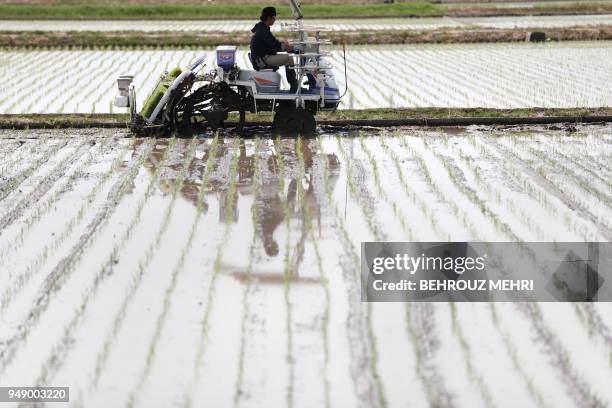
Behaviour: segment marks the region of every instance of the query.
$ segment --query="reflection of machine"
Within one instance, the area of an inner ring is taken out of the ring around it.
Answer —
[[[281,77],[274,69],[246,70],[236,66],[236,46],[219,46],[216,50],[216,65],[212,70],[202,73],[207,61],[204,57],[199,59],[186,71],[179,70],[163,76],[141,112],[137,114],[133,76],[123,76],[118,79],[119,95],[115,100],[115,106],[130,108],[132,131],[139,132],[146,130],[177,131],[188,135],[202,131],[208,126],[214,130],[222,127],[230,112],[239,112],[239,130],[244,125],[245,112],[274,111],[274,128],[281,134],[313,133],[316,126],[314,115],[321,110],[336,110],[341,97],[333,76],[331,64],[324,59],[330,53],[319,50],[321,45],[330,43],[320,38],[321,27],[306,28],[303,24],[301,9],[298,0],[289,0],[296,21],[284,27],[285,31],[298,32],[298,38],[291,42],[294,48],[294,67],[301,87],[294,93],[281,89]],[[314,31],[314,38],[308,35]]]

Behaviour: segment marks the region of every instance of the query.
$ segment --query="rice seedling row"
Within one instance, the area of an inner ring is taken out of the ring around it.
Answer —
[[[153,175],[150,182],[141,199],[134,215],[121,236],[117,241],[111,251],[106,260],[93,277],[93,281],[81,295],[81,300],[78,307],[74,309],[73,316],[69,322],[65,327],[61,338],[54,346],[51,353],[47,358],[36,380],[36,384],[42,384],[51,381],[57,371],[62,365],[71,346],[71,339],[74,335],[79,325],[83,323],[83,317],[92,301],[96,299],[99,289],[115,272],[120,249],[125,247],[126,243],[133,235],[135,226],[140,222],[144,206],[151,195],[153,189],[152,188],[158,180],[159,175],[168,156],[175,143],[170,143],[166,149],[162,153],[161,159],[153,170]]]
[[[226,186],[227,190],[227,209],[225,221],[226,225],[222,239],[217,247],[217,252],[210,281],[208,288],[206,308],[201,320],[201,330],[193,366],[191,379],[183,391],[183,402],[185,406],[189,406],[193,405],[192,396],[195,388],[200,381],[200,370],[205,353],[208,341],[209,321],[216,292],[215,287],[220,270],[223,257],[223,249],[225,244],[229,238],[231,233],[231,224],[234,220],[234,209],[235,204],[234,200],[237,190],[238,155],[233,153],[229,165],[230,169]],[[232,147],[233,151],[237,149],[239,140],[237,138]],[[217,133],[216,137],[219,137]]]
[[[132,300],[136,297],[137,292],[141,285],[148,267],[153,260],[155,254],[159,249],[162,240],[171,220],[178,192],[182,186],[190,163],[193,158],[196,138],[192,138],[191,142],[184,153],[184,160],[181,171],[175,180],[171,192],[171,199],[163,213],[160,226],[152,237],[142,257],[138,260],[137,267],[133,269],[129,277],[124,294],[121,300],[120,305],[112,320],[110,327],[107,331],[101,348],[98,352],[96,358],[95,368],[87,390],[95,395],[96,391],[109,363],[109,357],[120,333]],[[133,404],[133,400],[129,397],[127,405]]]
[[[610,42],[578,43],[572,42],[540,45],[527,44],[465,45],[428,45],[372,46],[366,50],[361,47],[351,47],[347,52],[349,88],[340,108],[360,109],[387,107],[484,107],[490,108],[555,107],[595,107],[612,105],[612,101],[605,85],[612,80],[612,75],[607,68],[611,61]],[[163,70],[178,66],[185,67],[198,56],[210,52],[206,50],[115,51],[108,50],[57,51],[1,51],[2,56],[10,60],[20,56],[34,56],[46,59],[46,64],[29,65],[34,73],[20,69],[22,63],[0,65],[0,74],[14,79],[6,87],[6,95],[13,95],[0,101],[0,111],[4,113],[107,113],[118,112],[111,104],[115,93],[115,77],[128,73],[136,74],[135,83],[139,107],[151,91]],[[341,90],[345,88],[341,53],[334,49],[332,61]],[[239,64],[243,67],[251,67],[245,52],[239,51]],[[372,75],[371,67],[383,63],[386,68]],[[69,72],[64,69],[67,63],[74,68]],[[594,61],[584,68],[583,60]]]
[[[9,231],[3,232],[2,237],[7,239],[8,243],[5,247],[0,247],[0,266],[6,260],[8,253],[13,247],[21,245],[31,229],[56,203],[61,197],[74,187],[78,180],[86,175],[86,171],[101,154],[108,154],[107,149],[112,150],[116,145],[111,145],[109,149],[107,146],[114,137],[110,136],[104,139],[102,143],[98,143],[98,148],[103,152],[94,151],[90,151],[87,158],[81,166],[76,168],[65,181],[55,188],[52,193],[37,204],[24,219],[19,227],[15,226],[10,230],[10,238],[7,238]],[[10,213],[5,216],[13,218]]]
[[[91,151],[92,146],[89,141],[83,140],[76,148],[73,153],[62,160],[46,174],[42,177],[34,189],[24,194],[22,199],[17,202],[15,206],[8,210],[6,214],[0,217],[0,232],[10,224],[20,217],[22,213],[36,202],[38,202],[54,185],[56,181],[63,177],[72,166],[81,166],[85,164],[89,164],[93,158],[91,152],[84,161],[80,161],[81,157],[88,151]],[[70,182],[70,177],[67,182]]]
[[[401,30],[476,27],[483,28],[528,28],[532,27],[549,28],[604,25],[612,23],[612,15],[575,15],[571,16],[521,16],[508,17],[426,18],[376,18],[360,19],[308,20],[316,26],[324,26],[336,31],[389,30]],[[252,28],[254,21],[248,20],[227,20],[177,21],[86,21],[56,20],[38,21],[18,20],[10,21],[2,21],[0,28],[6,31],[128,31],[132,30],[143,31],[166,31],[247,32]],[[282,30],[283,21],[279,21],[271,30],[275,31]]]
[[[500,154],[512,163],[523,172],[527,173],[531,180],[535,183],[548,195],[550,195],[564,203],[564,205],[576,212],[580,213],[584,218],[589,220],[594,224],[598,225],[598,232],[606,239],[612,239],[612,232],[605,222],[600,222],[598,215],[594,214],[584,203],[580,197],[572,196],[565,193],[565,191],[554,185],[540,174],[531,169],[519,158],[511,156],[511,152],[501,145],[496,143],[495,147]],[[492,144],[488,140],[486,143]]]
[[[112,204],[101,209],[87,226],[85,231],[66,256],[60,260],[45,278],[36,294],[32,303],[32,307],[14,333],[4,342],[4,346],[0,353],[0,372],[4,372],[15,356],[16,350],[20,343],[27,338],[30,330],[36,323],[52,299],[53,294],[60,289],[69,277],[71,270],[85,250],[87,245],[95,233],[98,227],[108,220],[107,216],[115,208]],[[125,192],[128,182],[135,174],[147,154],[147,147],[151,147],[151,143],[147,143],[135,154],[136,158],[124,172],[124,177],[120,178],[113,186],[107,197],[108,202],[116,204]],[[23,284],[21,279],[18,283],[17,288],[21,288]],[[7,293],[15,293],[14,289]]]
[[[51,234],[54,238],[49,242],[43,242],[43,248],[28,246],[33,240],[24,241],[26,233],[34,226],[34,230],[30,232],[30,236],[47,235],[48,231],[58,227],[54,222],[58,213],[57,208],[64,206],[66,202],[59,202],[54,209],[54,213],[42,219],[40,214],[48,209],[53,202],[48,202],[35,209],[36,216],[26,221],[26,225],[21,229],[15,241],[8,237],[5,246],[1,248],[0,266],[7,268],[14,268],[20,265],[12,261],[11,257],[19,254],[18,248],[22,251],[31,251],[38,255],[28,257],[24,273],[15,280],[18,284],[13,288],[22,287],[44,264],[48,259],[49,254],[57,251],[65,240],[69,238],[86,214],[88,209],[92,206],[103,186],[110,178],[121,163],[130,146],[126,143],[120,153],[113,157],[111,166],[103,172],[101,176],[89,191],[82,203],[70,216],[57,235]],[[3,232],[2,238],[6,238],[7,233]],[[3,304],[7,302],[3,297]],[[61,218],[63,213],[59,212]]]

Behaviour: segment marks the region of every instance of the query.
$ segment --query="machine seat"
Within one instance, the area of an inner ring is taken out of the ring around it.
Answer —
[[[249,60],[256,71],[271,71],[276,72],[279,68],[279,67],[267,65],[267,64],[262,68],[260,68],[258,64],[256,64],[250,52],[249,51],[248,56]]]

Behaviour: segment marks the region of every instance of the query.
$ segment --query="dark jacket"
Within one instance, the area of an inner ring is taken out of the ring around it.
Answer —
[[[258,22],[252,29],[253,37],[252,35],[250,46],[252,57],[263,57],[269,55],[273,55],[282,50],[281,46],[281,42],[277,40],[271,32],[269,26],[262,22]]]

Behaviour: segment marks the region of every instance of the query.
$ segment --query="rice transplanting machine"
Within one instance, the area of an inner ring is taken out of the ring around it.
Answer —
[[[119,95],[115,98],[114,105],[130,109],[130,129],[137,134],[152,132],[177,132],[183,135],[192,135],[202,132],[208,127],[214,131],[223,127],[230,113],[237,112],[239,119],[237,130],[241,131],[244,125],[246,112],[255,113],[265,111],[274,112],[273,127],[277,133],[293,135],[314,133],[316,126],[315,114],[320,111],[336,110],[342,97],[334,77],[332,65],[326,59],[332,53],[320,50],[322,45],[332,44],[327,40],[321,39],[320,33],[328,30],[323,27],[306,27],[298,0],[289,0],[295,22],[283,25],[283,30],[297,33],[297,39],[292,41],[294,66],[299,85],[296,92],[281,89],[281,75],[274,69],[248,70],[240,68],[236,62],[236,46],[221,45],[216,48],[216,62],[212,69],[206,70],[206,56],[199,58],[186,70],[177,69],[164,73],[139,113],[137,109],[134,75],[125,75],[118,78]],[[344,69],[346,77],[346,56],[344,52]],[[308,35],[314,32],[314,38]]]

